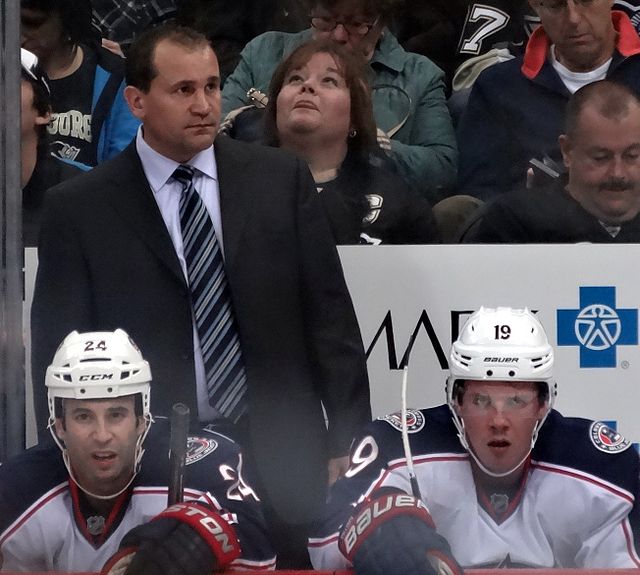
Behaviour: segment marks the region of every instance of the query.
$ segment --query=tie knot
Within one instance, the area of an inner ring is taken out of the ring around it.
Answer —
[[[176,180],[185,186],[185,187],[191,184],[195,172],[194,168],[188,165],[181,165],[176,168],[171,177]]]

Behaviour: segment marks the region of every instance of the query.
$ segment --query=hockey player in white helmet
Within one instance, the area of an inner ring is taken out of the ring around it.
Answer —
[[[64,462],[71,478],[90,499],[109,500],[124,492],[135,478],[143,453],[142,445],[152,422],[150,410],[150,390],[151,374],[149,366],[134,343],[122,329],[111,333],[97,332],[81,334],[73,331],[59,347],[46,374],[49,414],[49,428],[54,440],[62,451]],[[107,447],[99,450],[100,436],[94,441],[92,435],[109,434],[109,423],[115,430],[115,440]]]
[[[394,414],[375,420],[353,444],[349,471],[333,486],[325,522],[308,544],[314,569],[354,568],[357,575],[389,575],[455,573],[461,568],[531,567],[552,568],[623,568],[640,566],[636,548],[640,528],[638,475],[640,467],[637,453],[624,437],[600,422],[564,417],[552,408],[557,391],[553,374],[554,354],[541,324],[528,309],[481,308],[469,318],[451,349],[446,390],[447,404],[432,408],[406,412],[407,450],[403,447],[401,414]]]
[[[184,502],[167,508],[169,425],[163,417],[154,422],[150,410],[151,369],[134,343],[122,329],[111,332],[70,333],[60,345],[46,374],[50,429],[56,444],[42,445],[28,450],[0,466],[0,554],[3,570],[37,572],[52,571],[117,573],[121,575],[206,575],[229,568],[258,569],[273,567],[276,561],[267,538],[258,498],[242,476],[242,456],[234,442],[219,433],[205,432],[189,438],[184,480]]]
[[[535,444],[539,430],[552,407],[556,396],[556,385],[553,379],[554,354],[543,328],[535,316],[527,309],[516,310],[509,308],[488,309],[482,308],[466,322],[458,339],[452,345],[449,364],[450,373],[446,387],[448,404],[463,447],[468,450],[476,466],[486,475],[493,478],[507,478],[501,483],[508,483],[522,468]],[[500,416],[505,418],[505,426],[501,427]]]

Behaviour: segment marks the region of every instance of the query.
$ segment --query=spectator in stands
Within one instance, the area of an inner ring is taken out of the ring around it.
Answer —
[[[393,29],[400,43],[406,50],[427,56],[445,71],[447,86],[450,87],[457,68],[465,61],[485,54],[498,44],[504,47],[510,46],[523,47],[528,38],[528,29],[525,18],[528,6],[527,0],[488,0],[481,2],[473,0],[432,0],[424,3],[408,2],[399,3],[394,12],[394,22]]]
[[[130,112],[123,98],[124,82],[124,59],[99,46],[99,37],[91,25],[91,8],[89,0],[21,0],[22,46],[36,54],[50,81],[53,116],[48,128],[51,139],[51,153],[56,157],[72,161],[86,169],[114,156],[132,140],[139,123]]]
[[[558,137],[563,129],[565,105],[571,93],[589,83],[606,77],[622,82],[637,92],[640,88],[640,40],[628,17],[619,11],[610,11],[614,0],[531,0],[531,5],[543,23],[531,36],[524,56],[492,66],[483,72],[474,84],[467,108],[458,127],[460,151],[459,192],[486,199],[524,185],[530,159],[540,159],[546,155],[559,162]]]
[[[36,246],[41,209],[46,189],[68,178],[78,174],[80,170],[48,154],[48,141],[46,127],[51,118],[51,110],[48,80],[38,63],[37,56],[21,48],[21,181],[23,200],[23,238],[25,246]]]
[[[280,30],[290,32],[298,32],[307,26],[308,20],[303,4],[298,0],[236,0],[232,3],[225,0],[182,0],[177,13],[177,19],[181,24],[195,29],[207,36],[216,52],[220,67],[221,79],[223,83],[236,67],[240,59],[240,54],[245,45],[255,37],[269,30]]]
[[[117,44],[122,51],[126,53],[135,36],[147,28],[175,17],[177,9],[176,0],[133,1],[129,0],[91,0],[93,19],[104,38]]]
[[[366,79],[366,62],[334,41],[325,39],[312,41],[297,48],[276,70],[270,89],[265,123],[269,143],[297,153],[307,161],[338,244],[427,243],[437,241],[437,230],[429,203],[405,184],[399,176],[372,164],[373,156],[378,149],[369,88]]]
[[[387,18],[395,0],[313,0],[310,5],[311,28],[296,34],[269,32],[258,37],[247,45],[241,55],[240,63],[225,84],[223,92],[223,113],[247,104],[247,91],[251,88],[266,92],[277,65],[298,46],[311,39],[330,38],[363,55],[369,63],[373,94],[373,106],[381,145],[387,149],[399,173],[433,203],[448,193],[455,181],[457,151],[451,120],[446,104],[442,71],[425,57],[405,52],[385,26]]]
[[[466,242],[507,242],[518,243],[541,242],[565,243],[578,242],[640,242],[640,100],[634,92],[623,85],[605,80],[589,84],[572,95],[567,108],[565,133],[558,138],[567,173],[547,189],[518,191],[502,195],[486,206],[481,218],[465,237]]]

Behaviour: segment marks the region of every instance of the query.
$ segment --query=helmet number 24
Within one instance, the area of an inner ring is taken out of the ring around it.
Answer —
[[[101,340],[97,342],[91,340],[85,342],[85,346],[84,350],[85,352],[92,351],[106,351],[106,344],[105,340]]]

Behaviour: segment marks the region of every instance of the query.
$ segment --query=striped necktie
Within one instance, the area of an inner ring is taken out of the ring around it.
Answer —
[[[193,315],[197,328],[205,370],[209,403],[224,416],[235,422],[246,412],[246,376],[221,249],[210,217],[205,205],[193,184],[194,168],[187,165],[180,165],[171,176],[183,186],[179,207],[179,214],[188,279],[191,294]]]

